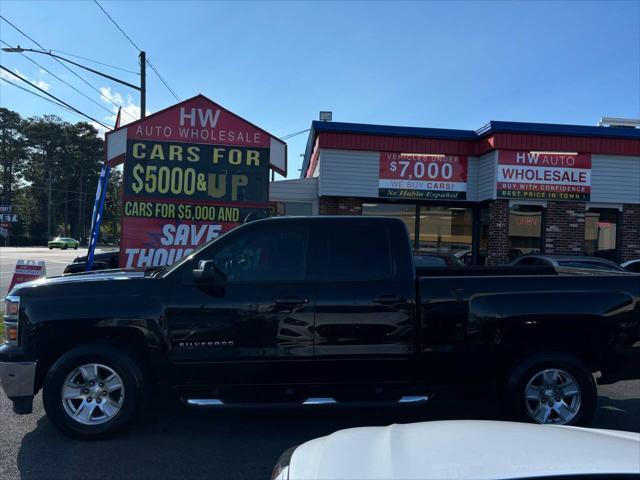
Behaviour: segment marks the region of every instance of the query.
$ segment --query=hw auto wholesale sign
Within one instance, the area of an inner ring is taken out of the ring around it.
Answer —
[[[381,152],[380,156],[379,179],[379,197],[429,199],[460,200],[466,200],[468,164],[468,159],[464,156],[409,153]]]
[[[543,199],[563,201],[590,201],[591,183],[591,154],[546,152],[510,151],[501,151],[499,155],[497,178],[497,198],[516,198]]]
[[[121,251],[121,268],[143,268],[173,263],[200,245],[249,220],[269,216],[268,185],[270,168],[286,175],[286,144],[259,128],[228,111],[200,95],[107,134],[107,159],[112,165],[124,161]]]

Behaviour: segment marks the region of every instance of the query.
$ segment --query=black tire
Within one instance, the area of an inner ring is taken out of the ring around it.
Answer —
[[[61,247],[62,250],[66,250],[67,248],[67,246],[65,245]]]
[[[48,417],[59,430],[70,437],[83,440],[103,439],[114,435],[130,424],[135,417],[144,401],[144,394],[145,384],[142,370],[132,356],[122,350],[106,344],[89,344],[72,349],[60,357],[53,365],[48,372],[44,382],[43,393],[43,404]],[[125,394],[119,411],[110,419],[106,422],[94,425],[86,425],[75,420],[66,411],[61,398],[63,384],[68,375],[79,366],[92,363],[98,363],[108,367],[118,374],[122,380]]]
[[[47,247],[51,250],[54,248],[52,247]]]
[[[529,382],[540,372],[546,369],[558,369],[568,373],[575,379],[580,391],[580,404],[574,417],[570,421],[560,424],[585,426],[589,424],[595,413],[597,405],[597,387],[592,374],[586,366],[577,358],[570,354],[549,352],[535,354],[522,361],[512,372],[506,382],[502,391],[503,404],[511,419],[518,421],[532,423],[539,423],[530,415],[525,398],[525,390]]]

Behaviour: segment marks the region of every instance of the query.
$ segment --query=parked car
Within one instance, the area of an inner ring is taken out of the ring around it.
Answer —
[[[609,271],[625,272],[625,269],[613,262],[602,258],[583,256],[564,256],[542,255],[523,255],[510,263],[514,266],[551,266],[556,268],[561,267],[587,269]]]
[[[393,401],[426,393],[436,385],[468,384],[497,387],[505,406],[503,413],[516,420],[560,424],[587,424],[596,409],[597,391],[592,372],[600,371],[599,384],[640,377],[640,277],[625,273],[571,269],[500,267],[421,270],[425,273],[417,276],[405,223],[391,217],[281,217],[255,221],[235,228],[170,266],[149,272],[107,271],[49,278],[17,285],[7,297],[5,322],[7,338],[18,338],[0,347],[0,381],[16,413],[31,413],[33,397],[41,388],[45,411],[53,424],[68,435],[84,439],[108,436],[127,426],[142,407],[142,398],[157,383],[170,385],[190,404],[260,401],[305,401],[309,399]]]
[[[559,426],[548,426],[492,421],[436,421],[383,427],[366,427],[341,430],[327,436],[311,440],[288,450],[280,458],[272,471],[272,480],[334,479],[349,480],[387,479],[392,480],[429,479],[490,479],[547,478],[551,479],[596,478],[636,478],[640,473],[640,433]]]
[[[119,256],[120,252],[119,249],[100,251],[95,251],[91,271],[94,271],[119,268]],[[86,268],[87,256],[79,256],[74,259],[72,263],[66,266],[63,273],[67,274],[85,272]]]
[[[621,267],[625,269],[627,271],[634,273],[640,273],[640,259],[636,259],[634,260],[630,260],[625,262],[621,264]]]
[[[79,249],[79,241],[72,238],[66,237],[57,237],[52,240],[48,242],[48,249],[59,248],[64,250],[70,248]]]
[[[414,257],[415,267],[439,267],[460,266],[464,266],[464,263],[454,254],[447,252],[415,252]]]

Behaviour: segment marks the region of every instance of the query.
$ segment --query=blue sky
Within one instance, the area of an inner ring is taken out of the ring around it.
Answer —
[[[450,128],[477,129],[490,119],[594,125],[601,116],[640,117],[640,1],[577,2],[246,2],[147,2],[105,1],[100,3],[143,50],[182,99],[201,93],[279,137],[308,127],[320,110],[332,110],[335,121]],[[1,1],[0,13],[45,47],[84,56],[132,70],[137,70],[137,52],[92,1]],[[27,76],[72,105],[111,125],[108,113],[17,54],[1,54],[0,63]],[[3,82],[0,86],[1,104],[26,116],[55,113],[73,122],[77,117]],[[118,103],[123,102],[134,116],[139,103],[137,93],[86,72],[80,74]],[[113,106],[49,57],[32,53],[34,59],[108,109]],[[166,88],[149,72],[147,108],[151,113],[176,102]],[[305,133],[289,141],[289,178],[296,178],[307,137]],[[11,45],[38,48],[1,20],[0,38]],[[94,65],[136,83],[136,76]]]

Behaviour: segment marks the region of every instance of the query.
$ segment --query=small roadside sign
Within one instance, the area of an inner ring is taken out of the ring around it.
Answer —
[[[32,281],[46,276],[45,262],[42,260],[18,260],[15,269],[9,289],[9,292],[16,285],[22,283]]]
[[[0,222],[11,222],[13,223],[18,222],[18,218],[17,214],[5,213],[0,213]]]

